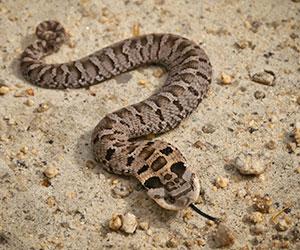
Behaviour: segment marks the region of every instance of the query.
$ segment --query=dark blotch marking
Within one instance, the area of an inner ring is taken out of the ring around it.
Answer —
[[[108,161],[110,161],[113,154],[114,154],[115,150],[116,149],[110,148],[109,148],[106,153],[105,159]]]
[[[127,164],[125,165],[130,166],[134,160],[134,157],[133,156],[129,156],[127,159]]]
[[[148,146],[144,148],[143,149],[140,153],[139,156],[139,158],[145,159],[143,160],[146,160],[154,153],[155,149]]]
[[[201,77],[208,81],[209,81],[209,78],[204,74],[199,71],[198,72],[197,70],[196,75]]]
[[[93,140],[93,144],[97,144],[95,143],[99,142],[99,136],[97,135]]]
[[[186,170],[186,168],[183,162],[177,162],[173,164],[172,163],[171,170],[171,171],[175,173],[179,178],[181,178]]]
[[[144,166],[140,168],[137,172],[139,175],[148,170],[149,168],[149,167],[146,163]]]
[[[141,124],[146,125],[146,124],[143,119],[141,115],[137,114],[136,113],[136,117],[138,117],[141,123]]]
[[[199,92],[195,89],[193,87],[189,86],[188,89],[188,90],[196,96],[199,96]]]
[[[159,117],[161,121],[164,121],[164,118],[162,114],[161,109],[157,109],[155,112]]]
[[[154,144],[154,141],[149,141],[149,143],[148,141],[146,145],[150,146]]]
[[[160,180],[159,177],[155,176],[153,177],[151,177],[145,181],[144,186],[149,189],[154,188],[159,188],[163,187],[163,185]]]
[[[167,147],[159,151],[161,152],[161,153],[167,156],[173,152],[173,149],[171,147],[167,146]]]
[[[172,177],[172,175],[167,173],[168,174],[164,175],[164,179],[166,180],[170,180]]]
[[[153,171],[157,171],[164,167],[167,163],[166,159],[162,156],[159,156],[151,165],[151,167]]]
[[[183,110],[183,107],[178,100],[174,100],[173,103],[178,109],[180,112]]]

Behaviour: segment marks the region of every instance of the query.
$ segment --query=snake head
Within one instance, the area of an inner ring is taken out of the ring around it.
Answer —
[[[147,194],[158,204],[165,209],[172,210],[180,210],[185,208],[197,200],[200,192],[200,185],[199,180],[194,173],[187,168],[183,162],[176,162],[171,165],[170,170],[159,176],[153,176],[148,179],[144,182],[144,186],[148,189]]]

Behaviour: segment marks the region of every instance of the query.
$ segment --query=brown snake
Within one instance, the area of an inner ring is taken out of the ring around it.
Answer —
[[[122,175],[130,175],[136,177],[147,190],[148,195],[163,208],[171,210],[179,210],[190,206],[199,213],[203,213],[193,205],[199,196],[200,186],[198,178],[188,167],[186,160],[178,149],[163,140],[146,140],[142,136],[153,134],[161,134],[174,128],[195,109],[205,96],[211,81],[212,68],[206,53],[195,43],[178,35],[170,34],[150,34],[132,38],[113,44],[79,60],[58,64],[44,64],[42,58],[57,51],[66,39],[66,32],[62,25],[56,21],[44,21],[37,26],[36,33],[38,40],[26,48],[21,57],[21,70],[24,77],[33,84],[48,88],[74,88],[87,87],[113,77],[122,73],[144,65],[156,64],[164,67],[168,72],[168,76],[163,86],[155,93],[145,100],[108,114],[99,122],[93,132],[91,141],[96,160],[109,172]],[[208,218],[215,220],[212,216],[204,215]]]

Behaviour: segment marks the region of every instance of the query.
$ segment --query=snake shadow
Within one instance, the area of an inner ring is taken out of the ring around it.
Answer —
[[[112,187],[109,191],[111,195],[116,201],[120,200],[125,201],[126,205],[124,211],[117,211],[117,207],[115,212],[124,213],[128,212],[132,213],[137,217],[139,221],[146,221],[150,222],[152,228],[162,228],[169,229],[168,224],[173,220],[179,219],[178,212],[165,210],[158,205],[150,198],[148,196],[144,187],[133,177],[123,176],[112,174],[103,169],[100,164],[94,161],[94,157],[92,152],[92,148],[90,142],[92,131],[87,131],[80,135],[75,146],[74,153],[73,157],[77,165],[82,167],[82,171],[87,171],[91,174],[99,175],[100,174],[104,175],[105,178],[110,179],[118,179],[125,186],[130,186],[133,190],[127,197],[119,198],[115,198],[112,191]],[[86,162],[91,160],[92,158],[95,165],[95,167],[91,168],[86,168]],[[107,218],[108,220],[111,218]]]
[[[21,53],[23,52],[21,52],[14,58],[13,58],[8,67],[9,70],[11,74],[15,76],[15,77],[23,82],[25,81],[24,77],[22,75],[20,68],[20,61]],[[33,43],[35,40],[36,42],[36,37],[34,33],[30,34],[21,38],[21,43],[20,50],[23,51],[24,51],[26,47]],[[32,83],[30,83],[26,81],[26,83],[30,84]]]

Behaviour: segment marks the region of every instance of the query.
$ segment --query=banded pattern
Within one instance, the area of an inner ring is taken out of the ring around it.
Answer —
[[[92,135],[92,143],[95,156],[105,169],[112,173],[135,176],[145,187],[149,196],[165,209],[178,210],[186,207],[196,200],[199,194],[199,181],[195,174],[189,169],[183,156],[177,148],[161,140],[149,141],[141,140],[136,138],[150,134],[161,134],[174,128],[196,108],[206,94],[211,81],[212,69],[208,58],[204,51],[195,43],[178,35],[170,34],[150,34],[132,38],[113,44],[79,60],[58,64],[46,64],[41,60],[46,56],[57,51],[66,39],[66,33],[61,24],[56,21],[44,21],[35,29],[38,40],[25,49],[21,57],[21,70],[25,78],[32,83],[47,88],[74,88],[87,87],[143,65],[156,64],[165,67],[168,72],[168,76],[162,88],[147,99],[141,102],[121,109],[107,115],[98,123]]]

